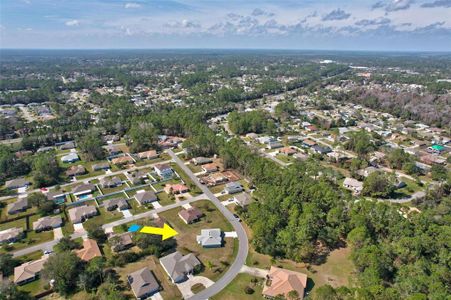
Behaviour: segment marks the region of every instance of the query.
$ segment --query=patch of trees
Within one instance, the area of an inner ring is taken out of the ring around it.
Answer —
[[[346,94],[342,94],[338,99],[363,105],[367,107],[389,113],[401,118],[414,120],[423,122],[429,125],[446,128],[451,127],[451,106],[449,105],[451,98],[450,94],[440,94],[422,93],[402,91],[393,91],[382,89],[375,89],[358,88]]]
[[[48,153],[44,153],[38,154],[34,157],[32,165],[32,171],[34,183],[37,187],[42,187],[54,185],[60,182],[61,178],[60,177],[62,170],[59,166],[55,156],[53,152]]]
[[[247,112],[241,113],[235,112],[231,112],[228,117],[228,124],[231,131],[237,134],[243,134],[251,132],[258,133],[266,133],[270,134],[276,131],[276,127],[273,121],[270,117],[268,113],[258,110]]]
[[[345,143],[345,147],[347,150],[351,150],[355,152],[360,156],[366,155],[367,154],[372,151],[376,150],[376,147],[370,135],[365,131],[361,130],[362,131],[355,132],[351,132],[349,135],[349,140]]]
[[[131,152],[139,152],[148,150],[152,148],[155,149],[158,144],[158,138],[159,130],[151,123],[143,121],[137,121],[132,124],[130,129],[128,132],[128,139],[129,137],[128,143]]]
[[[80,150],[80,154],[84,160],[88,161],[92,161],[101,160],[105,158],[105,150],[103,147],[103,143],[101,135],[99,131],[94,129],[90,129],[77,139],[77,145]]]
[[[0,183],[12,178],[15,178],[24,175],[28,174],[30,171],[30,166],[25,162],[21,160],[16,158],[15,155],[9,147],[4,145],[0,145]]]
[[[368,196],[379,198],[388,198],[395,190],[395,180],[389,175],[383,172],[373,172],[366,177],[363,183],[363,187],[362,194]]]

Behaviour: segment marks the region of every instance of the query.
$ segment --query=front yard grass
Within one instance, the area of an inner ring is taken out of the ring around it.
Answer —
[[[262,295],[264,280],[261,278],[259,278],[243,273],[244,274],[238,274],[236,278],[219,293],[211,298],[213,300],[251,300],[264,299]],[[255,292],[251,294],[246,294],[244,290],[247,286],[251,287]],[[253,284],[252,280],[256,278],[257,282]]]
[[[218,280],[226,271],[234,258],[234,249],[236,245],[233,238],[228,238],[224,239],[224,246],[219,248],[204,248],[196,243],[196,236],[200,233],[201,229],[212,228],[219,228],[223,231],[229,231],[233,230],[231,225],[210,201],[203,200],[195,202],[193,205],[202,210],[205,215],[200,221],[187,225],[179,218],[178,213],[183,208],[178,208],[166,211],[159,214],[172,227],[180,234],[176,236],[177,244],[177,249],[183,254],[194,253],[203,264],[205,268],[199,275],[207,277],[214,281]]]

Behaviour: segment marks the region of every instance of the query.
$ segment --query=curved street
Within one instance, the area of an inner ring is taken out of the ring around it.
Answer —
[[[209,298],[220,292],[223,289],[237,276],[246,260],[248,252],[248,239],[245,230],[241,224],[226,207],[224,207],[221,203],[207,187],[199,182],[198,178],[193,173],[175,154],[172,150],[166,151],[177,164],[203,192],[232,225],[238,236],[238,249],[236,258],[227,271],[222,277],[211,286],[189,298],[191,300],[204,300]]]

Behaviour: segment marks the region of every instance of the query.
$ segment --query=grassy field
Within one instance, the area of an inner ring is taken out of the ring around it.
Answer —
[[[180,234],[175,237],[177,241],[177,250],[184,254],[193,253],[198,257],[205,267],[204,271],[200,275],[210,278],[214,281],[220,278],[224,273],[233,259],[234,255],[234,249],[236,246],[232,238],[226,238],[223,247],[207,249],[197,244],[196,237],[200,233],[201,229],[212,228],[219,228],[225,231],[231,231],[232,227],[218,210],[208,201],[198,201],[193,205],[203,211],[205,215],[200,221],[189,225],[186,224],[179,218],[178,213],[182,208],[174,209],[158,214],[163,218]]]
[[[246,274],[238,274],[238,276],[228,285],[219,293],[211,298],[213,300],[251,300],[264,299],[262,295],[263,284],[263,279],[258,278],[258,282],[254,283],[250,281],[256,277]],[[244,292],[246,286],[251,287],[255,292],[249,295]]]
[[[148,256],[143,259],[139,261],[134,263],[128,264],[122,268],[116,268],[116,270],[119,275],[121,280],[126,284],[127,282],[127,275],[131,273],[144,267],[148,267],[152,271],[162,287],[161,296],[166,300],[170,300],[181,299],[182,296],[179,291],[177,287],[168,280],[168,276],[160,265],[158,259],[153,256]],[[134,299],[133,294],[130,290],[126,294]]]

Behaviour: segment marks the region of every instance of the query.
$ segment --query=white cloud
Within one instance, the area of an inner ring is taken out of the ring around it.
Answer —
[[[131,9],[140,8],[141,6],[141,4],[133,2],[128,2],[130,3],[125,3],[124,7],[127,9]]]
[[[65,22],[65,25],[70,27],[77,26],[80,24],[79,20],[73,19],[74,20],[69,20]]]

